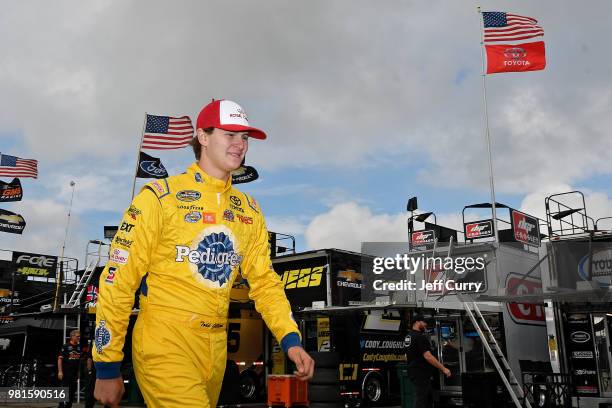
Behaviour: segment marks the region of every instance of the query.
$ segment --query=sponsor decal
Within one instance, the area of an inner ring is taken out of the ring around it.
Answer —
[[[216,213],[206,212],[204,213],[203,214],[203,223],[208,224],[216,224]]]
[[[223,215],[223,219],[230,222],[234,222],[234,214],[231,210],[225,209]]]
[[[130,248],[133,242],[133,240],[128,240],[119,236],[120,235],[116,235],[114,239],[115,244],[120,245],[126,248]]]
[[[94,341],[97,353],[102,354],[104,349],[110,344],[112,337],[110,330],[106,327],[105,320],[100,320],[95,330],[94,337]]]
[[[197,191],[193,190],[183,190],[181,191],[180,191],[176,194],[176,198],[181,201],[188,202],[196,201],[200,199],[201,195],[201,193]]]
[[[319,286],[321,284],[325,266],[298,269],[290,270],[283,272],[281,279],[284,285],[285,289],[294,289]]]
[[[201,174],[196,172],[194,176],[195,181],[198,183],[203,183],[203,180]]]
[[[381,340],[360,340],[360,348],[365,349],[401,349],[409,346],[411,342],[411,337],[407,335],[404,341],[395,341],[389,340],[385,341]]]
[[[387,354],[373,353],[372,354],[368,353],[363,353],[363,362],[378,362],[401,361],[406,361],[407,359],[406,354],[390,354],[392,353]]]
[[[573,359],[593,359],[594,357],[594,355],[592,351],[573,351],[571,355]]]
[[[117,268],[115,267],[109,267],[108,270],[108,274],[105,280],[106,283],[109,284],[113,284],[116,276]]]
[[[578,264],[578,273],[582,280],[589,281],[589,267],[591,267],[591,271],[592,280],[596,281],[603,287],[608,288],[610,285],[612,277],[612,249],[602,249],[604,250],[594,251],[592,255],[592,260],[590,263],[588,254],[581,258]]]
[[[141,211],[133,205],[130,205],[129,209],[127,210],[127,214],[134,220],[136,220],[138,215],[142,214],[141,213]]]
[[[203,206],[191,205],[178,205],[177,208],[182,210],[197,211],[203,211],[204,209],[204,207]]]
[[[353,270],[343,270],[338,272],[337,286],[342,287],[347,287],[359,289],[363,289],[362,278],[362,274],[357,272]]]
[[[88,285],[87,288],[86,298],[86,302],[89,302],[94,304],[96,303],[99,291],[97,287],[93,285]]]
[[[121,227],[120,225],[120,230],[123,231],[127,232],[127,233],[131,232],[131,231],[134,226],[134,224],[130,224],[126,222],[122,222]]]
[[[0,180],[0,202],[9,202],[20,201],[23,196],[23,192],[21,184],[19,178],[14,178],[9,184]]]
[[[5,232],[17,234],[22,234],[23,231],[26,225],[24,218],[20,215],[6,210],[0,209],[0,231]]]
[[[159,194],[160,195],[164,194],[164,189],[159,182],[160,181],[155,181],[151,183],[151,187],[152,185],[154,188]]]
[[[40,276],[45,277],[54,275],[57,265],[57,257],[53,256],[30,253],[26,253],[14,251],[13,254],[13,262],[16,266],[17,272],[25,276]]]
[[[420,231],[412,232],[411,237],[411,241],[412,245],[417,246],[429,244],[433,244],[435,236],[434,230],[426,230]]]
[[[409,347],[411,345],[412,341],[412,337],[409,335],[407,335],[404,340],[404,347]]]
[[[590,334],[584,331],[575,331],[570,334],[570,338],[572,342],[579,343],[584,343],[588,342],[591,338]]]
[[[595,370],[583,369],[576,369],[578,370],[574,370],[574,374],[578,376],[591,375],[595,375],[596,373],[596,371]]]
[[[242,216],[244,215],[237,214],[238,219],[243,223],[249,225],[253,224],[253,219],[252,217]]]
[[[544,304],[540,303],[506,303],[507,309],[513,321],[518,324],[532,325],[545,326],[545,313]],[[506,293],[508,296],[542,293],[542,281],[538,278],[527,277],[517,274],[509,273],[506,278]]]
[[[519,242],[529,245],[540,246],[540,237],[538,223],[537,219],[528,215],[512,209],[512,227],[514,235],[514,239]]]
[[[339,381],[352,381],[357,380],[358,374],[358,364],[348,363],[341,363],[339,366]]]
[[[230,208],[233,210],[238,211],[242,213],[244,212],[244,209],[240,206],[242,206],[242,202],[240,198],[236,196],[232,195],[231,197],[230,195]]]
[[[185,222],[194,223],[198,222],[202,217],[202,215],[200,212],[196,211],[191,211],[185,215],[184,220]]]
[[[493,236],[493,225],[492,220],[484,220],[479,222],[469,223],[465,223],[465,235],[466,239],[484,238]]]
[[[110,255],[110,261],[123,265],[125,265],[127,262],[129,255],[129,251],[122,249],[117,248],[113,249]]]
[[[235,247],[236,240],[231,232],[227,227],[221,226],[207,228],[200,237],[194,243],[192,247],[176,245],[176,262],[189,262],[191,268],[196,274],[201,279],[210,286],[217,287],[222,287],[226,285],[229,280],[232,270],[238,266],[242,260]]]

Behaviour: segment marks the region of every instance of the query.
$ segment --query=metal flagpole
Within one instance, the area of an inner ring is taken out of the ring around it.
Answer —
[[[66,243],[70,224],[71,214],[76,182],[72,181],[71,180],[70,185],[72,187],[72,191],[67,220],[64,239],[59,260],[59,268],[56,275],[56,288],[54,304],[54,311],[57,311],[59,308],[59,299],[61,283],[62,281],[64,272],[63,267],[63,262],[65,250]]]
[[[140,160],[140,154],[142,147],[144,135],[146,127],[147,118],[147,114],[145,111],[145,117],[141,134],[141,138],[139,144],[139,146],[137,152],[137,157],[135,171],[132,188],[130,201],[132,201],[134,197],[135,189],[135,185],[138,171]]]
[[[489,177],[491,201],[492,208],[493,226],[494,235],[496,243],[499,243],[498,226],[496,212],[496,202],[494,184],[494,178],[492,160],[492,152],[489,125],[486,88],[486,64],[484,52],[484,24],[483,24],[481,8],[477,7],[478,11],[481,17],[481,46],[482,68],[483,99],[484,107],[485,131],[488,155]]]

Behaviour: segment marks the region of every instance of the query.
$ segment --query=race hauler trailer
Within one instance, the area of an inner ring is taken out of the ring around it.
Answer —
[[[369,404],[377,404],[383,401],[397,400],[399,396],[398,380],[395,368],[398,362],[405,362],[404,343],[405,330],[403,318],[398,309],[387,309],[360,305],[362,288],[362,271],[365,265],[371,264],[372,257],[358,253],[334,249],[322,249],[273,258],[273,265],[284,284],[286,293],[303,336],[303,346],[314,357],[316,365],[315,375],[309,387],[309,398],[312,403],[330,407],[343,404],[344,400],[352,400]],[[272,353],[272,372],[283,372],[286,368],[282,355],[276,347]]]
[[[577,191],[551,195],[545,199],[548,233],[551,239],[542,250],[542,257],[547,261],[542,263],[543,293],[532,297],[534,301],[543,300],[547,303],[546,316],[549,351],[554,372],[568,377],[572,385],[570,389],[574,406],[603,408],[612,406],[612,326],[612,222],[612,217],[594,219],[588,215],[583,194]]]
[[[518,374],[512,383],[521,383],[518,373],[549,365],[543,307],[539,304],[505,304],[480,300],[487,296],[511,293],[537,292],[541,286],[538,264],[538,254],[516,242],[504,245],[480,242],[458,246],[452,242],[439,242],[435,236],[431,247],[415,246],[408,252],[406,243],[364,243],[363,253],[326,249],[279,257],[273,260],[274,269],[281,277],[302,333],[304,346],[315,358],[318,368],[310,388],[311,401],[327,404],[342,403],[349,406],[374,405],[397,400],[400,392],[396,370],[398,363],[405,362],[404,337],[414,311],[430,316],[436,321],[429,331],[435,355],[454,373],[450,379],[440,376],[436,399],[441,403],[458,406],[464,402],[482,406],[480,396],[491,397],[505,385],[497,376],[496,364],[509,366],[498,369],[508,378],[507,368]],[[398,278],[397,271],[388,271],[379,275],[373,272],[376,258],[402,254],[415,259],[424,256],[449,256],[454,259],[471,257],[484,259],[484,268],[463,271],[457,275],[454,270],[421,268]],[[433,290],[373,290],[376,280],[424,282],[452,282],[469,283],[480,288],[475,292],[449,289]],[[492,384],[493,394],[482,393],[482,380]],[[523,398],[517,389],[520,385],[510,384],[517,399]],[[281,358],[274,358],[273,352],[272,361],[284,364]],[[513,399],[509,394],[495,397]]]

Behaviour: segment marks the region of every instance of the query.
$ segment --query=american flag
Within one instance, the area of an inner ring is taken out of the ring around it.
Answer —
[[[37,178],[37,160],[31,159],[23,159],[9,155],[0,154],[0,176],[23,178],[26,177]]]
[[[143,136],[143,140],[142,149],[176,149],[188,146],[193,137],[194,131],[190,118],[188,116],[178,117],[179,118],[165,116],[147,115],[145,129]]]
[[[484,34],[484,43],[492,43],[503,42],[505,43],[526,40],[538,37],[543,37],[544,33],[543,28],[537,24],[537,20],[532,18],[504,12],[483,12]]]

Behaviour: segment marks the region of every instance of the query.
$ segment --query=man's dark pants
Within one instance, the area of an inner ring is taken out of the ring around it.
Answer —
[[[413,408],[428,408],[432,407],[432,400],[431,396],[432,392],[431,378],[422,376],[410,376],[409,378],[413,385],[414,393]]]
[[[77,385],[78,373],[71,373],[67,371],[64,376],[61,382],[61,387],[68,387],[68,402],[59,404],[59,408],[71,408],[74,400],[75,394],[77,390]]]

